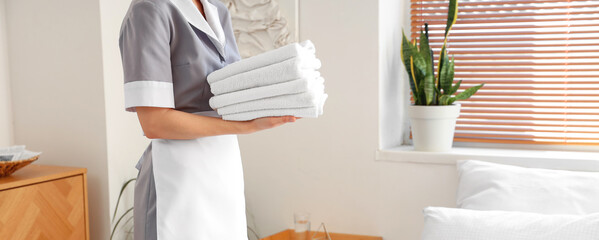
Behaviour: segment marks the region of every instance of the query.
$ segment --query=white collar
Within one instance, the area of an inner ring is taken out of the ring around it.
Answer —
[[[225,35],[221,25],[217,7],[206,0],[200,0],[203,6],[205,14],[207,19],[205,19],[192,1],[193,0],[170,0],[179,10],[183,14],[187,21],[201,31],[207,34],[216,47],[220,54],[224,57],[224,49],[226,41]]]

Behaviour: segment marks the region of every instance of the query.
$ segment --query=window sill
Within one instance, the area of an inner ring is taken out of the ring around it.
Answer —
[[[379,149],[376,153],[376,160],[381,161],[407,163],[428,164],[455,165],[458,160],[478,160],[518,165],[530,167],[585,171],[599,171],[599,152],[558,151],[528,150],[497,149],[491,148],[469,148],[457,147],[448,152],[425,152],[415,151],[412,146],[401,146],[387,149]]]

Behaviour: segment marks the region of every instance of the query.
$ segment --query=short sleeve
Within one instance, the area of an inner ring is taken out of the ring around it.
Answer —
[[[168,18],[155,7],[153,3],[147,2],[140,2],[132,6],[126,18],[123,23],[119,40],[119,45],[121,53],[124,76],[125,109],[130,112],[134,112],[136,106],[146,106],[155,107],[174,108],[174,98],[170,54],[170,31]]]

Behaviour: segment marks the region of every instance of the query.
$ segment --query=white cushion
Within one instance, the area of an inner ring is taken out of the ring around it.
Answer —
[[[471,160],[458,162],[458,171],[459,181],[457,195],[457,204],[459,208],[482,210],[499,210],[532,212],[548,214],[585,214],[599,212],[599,172],[582,172],[529,168]]]
[[[421,240],[595,240],[599,239],[599,213],[590,215],[548,215],[533,213],[498,211],[487,211],[434,207],[424,208],[425,222]]]

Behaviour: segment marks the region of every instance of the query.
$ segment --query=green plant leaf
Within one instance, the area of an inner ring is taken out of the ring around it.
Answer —
[[[130,208],[122,215],[120,217],[113,228],[111,233],[110,240],[112,240],[114,235],[116,231],[116,229],[119,225],[119,224],[127,214],[133,211],[133,207]]]
[[[413,64],[412,67],[413,76],[418,84],[419,96],[422,105],[431,105],[434,99],[434,80],[431,68],[430,63],[425,60],[421,51],[420,53],[416,47],[417,46],[413,46],[412,53],[412,58],[411,60]]]
[[[120,190],[120,191],[115,208],[112,221],[116,218],[116,216],[118,209],[120,201],[125,190],[128,185],[132,182],[136,180],[136,178],[131,178],[133,179],[130,179],[123,184]]]
[[[451,97],[453,98],[450,98],[447,105],[451,105],[452,104],[457,100],[456,97]]]
[[[428,37],[426,35],[424,31],[421,31],[420,37],[419,50],[423,57],[425,61],[426,62],[430,62],[432,57],[431,56],[430,54],[431,50],[429,43]]]
[[[418,88],[419,94],[420,92],[418,103],[415,105],[426,105],[426,96],[424,92],[424,81],[422,81]]]
[[[426,96],[426,105],[429,105],[434,104],[435,94],[435,90],[437,90],[434,83],[434,79],[432,73],[433,72],[427,72],[427,74],[425,76],[423,86],[424,84],[424,93]]]
[[[439,79],[439,83],[442,74],[443,64],[444,61],[442,61],[446,56],[445,57],[446,49],[445,44],[444,44],[441,49],[440,53],[439,54],[439,59],[437,67],[437,76]]]
[[[455,23],[457,21],[458,11],[458,0],[450,0],[450,1],[448,9],[448,15],[446,27],[445,29],[444,40],[440,54],[439,59],[443,59],[445,54],[446,54],[446,50],[447,38],[452,27]],[[438,75],[441,75],[442,61],[439,61],[438,68]]]
[[[440,97],[439,104],[440,105],[449,105],[453,103],[456,99],[456,98],[449,95],[443,95]]]
[[[414,66],[414,74],[416,78],[416,82],[421,85],[421,82],[424,78],[426,76],[428,65],[424,58],[422,53],[418,51],[416,47],[414,46],[412,50],[412,55]]]
[[[423,85],[421,84],[415,86],[415,90],[412,91],[415,104],[416,105],[421,105],[422,101],[421,100],[422,91],[423,93],[421,86]],[[413,57],[410,57],[410,71],[412,75],[411,76],[412,79],[416,79],[414,67],[414,64]]]
[[[429,56],[430,52],[419,52],[414,44],[411,52],[412,52],[413,69],[414,77],[419,86],[419,94],[420,100],[422,105],[430,105],[434,102],[435,98],[434,83],[434,79],[432,69],[431,62],[426,60],[424,56]]]
[[[435,98],[435,88],[434,79],[432,71],[432,67],[430,66],[430,62],[426,61],[422,55],[425,55],[421,52],[415,52],[413,55],[413,62],[415,77],[417,79],[423,79],[418,83],[421,85],[422,91],[419,91],[420,99],[423,100],[422,105],[430,105],[434,102]]]
[[[416,103],[420,99],[419,95],[418,79],[416,79],[414,74],[412,71],[413,67],[412,66],[412,57],[413,53],[412,51],[414,47],[412,46],[411,42],[410,42],[402,31],[402,40],[401,51],[400,51],[403,63],[408,74],[409,81],[409,85],[411,89],[413,97]]]
[[[439,75],[440,87],[443,91],[444,94],[448,94],[451,90],[451,86],[453,82],[453,74],[454,70],[448,57],[447,53],[445,53],[440,61],[442,61],[441,70]]]
[[[443,89],[444,91],[444,93],[448,93],[448,95],[451,95],[455,93],[455,91],[453,91],[452,85],[454,81],[455,71],[455,62],[452,58],[452,61],[447,61],[446,64],[447,65],[445,69],[445,84],[446,84]]]
[[[464,100],[469,98],[474,94],[482,87],[484,86],[484,83],[470,88],[469,88],[462,92],[456,95],[456,100]]]
[[[459,80],[451,89],[451,90],[448,95],[452,95],[456,93],[460,86],[462,82],[462,80]]]
[[[454,81],[455,71],[455,59],[452,55],[452,59],[451,62],[448,62],[449,65],[446,77],[448,82],[448,89],[446,90],[452,91],[451,85],[452,85]],[[456,93],[454,92],[452,93],[450,93],[450,95]],[[457,92],[457,89],[456,90]]]
[[[124,239],[131,239],[132,236],[134,232],[134,226],[130,226],[132,227],[126,229],[126,238]],[[127,218],[127,219],[123,224],[123,226],[127,226],[128,223],[134,220],[134,216],[132,214],[131,216]]]
[[[458,0],[450,0],[448,8],[448,14],[447,22],[445,30],[445,38],[447,38],[447,36],[452,27],[455,23],[457,21],[458,13]]]

